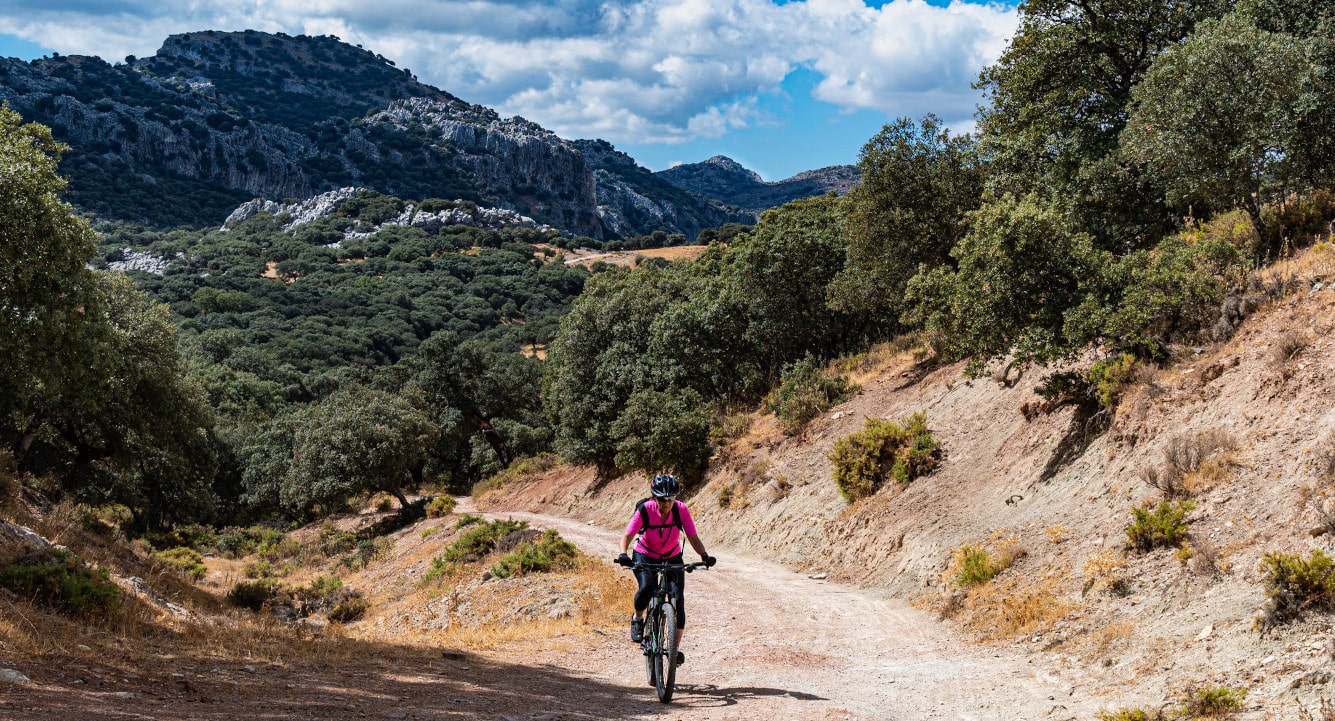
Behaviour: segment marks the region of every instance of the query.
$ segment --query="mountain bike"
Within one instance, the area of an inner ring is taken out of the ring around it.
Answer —
[[[641,644],[645,658],[647,681],[656,688],[660,702],[668,704],[673,696],[678,659],[677,637],[678,623],[678,614],[673,602],[677,595],[677,583],[671,571],[691,572],[708,567],[702,562],[687,564],[647,563],[634,563],[626,567],[633,571],[640,570],[652,570],[656,573],[657,591],[651,600],[646,613]]]

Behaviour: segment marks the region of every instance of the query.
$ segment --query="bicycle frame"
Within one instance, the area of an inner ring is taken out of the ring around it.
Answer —
[[[646,659],[646,673],[649,684],[656,687],[660,701],[666,704],[670,701],[673,693],[677,660],[677,611],[673,604],[678,592],[676,576],[669,571],[683,571],[688,573],[700,568],[709,568],[703,562],[690,564],[648,563],[634,563],[627,567],[633,571],[654,570],[657,589],[646,612],[643,638],[640,644]]]

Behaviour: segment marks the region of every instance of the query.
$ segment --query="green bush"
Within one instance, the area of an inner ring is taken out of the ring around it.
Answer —
[[[1306,560],[1301,555],[1271,552],[1264,555],[1263,564],[1269,601],[1261,622],[1262,627],[1270,627],[1296,618],[1309,609],[1327,609],[1335,607],[1335,562],[1320,549],[1315,549]]]
[[[1125,708],[1114,711],[1101,711],[1095,715],[1098,721],[1163,721],[1163,714],[1156,712],[1147,712],[1143,709]]]
[[[486,522],[466,532],[441,554],[440,558],[448,563],[463,562],[477,559],[495,549],[497,541],[511,533],[528,527],[527,522],[508,520]]]
[[[967,588],[983,584],[989,581],[997,575],[1001,569],[998,564],[993,562],[988,551],[980,546],[965,548],[961,561],[960,568],[955,580],[957,584],[962,587]]]
[[[1188,694],[1182,711],[1185,718],[1217,717],[1232,714],[1243,710],[1247,689],[1242,688],[1214,687],[1197,689]]]
[[[426,516],[429,518],[436,518],[445,516],[453,513],[457,502],[453,496],[444,495],[432,499],[425,507]]]
[[[200,553],[192,548],[181,547],[157,552],[155,557],[184,572],[197,582],[207,574],[207,568]]]
[[[320,553],[328,557],[345,554],[356,548],[358,543],[357,535],[350,531],[340,530],[331,523],[325,523],[321,528],[316,541],[316,546]]]
[[[236,583],[227,595],[227,600],[235,606],[258,612],[264,604],[276,596],[277,592],[277,587],[274,581],[266,579]]]
[[[120,589],[110,581],[108,569],[102,568],[95,571],[88,568],[75,555],[62,551],[44,549],[26,552],[0,570],[0,585],[21,597],[75,615],[87,615],[105,611],[118,604],[121,596]]]
[[[473,524],[485,522],[485,520],[480,516],[472,514],[464,514],[456,521],[455,528],[460,529]]]
[[[939,465],[942,453],[928,428],[925,413],[919,412],[912,415],[901,424],[880,419],[867,419],[864,429],[839,439],[836,443],[830,458],[834,465],[834,481],[846,500],[853,501],[873,495],[888,479],[902,485],[930,472]]]
[[[215,547],[221,555],[230,558],[238,558],[253,554],[263,548],[268,548],[278,544],[285,536],[280,530],[258,526],[247,528],[229,528],[218,534],[215,543]]]
[[[783,369],[781,385],[766,399],[766,408],[775,415],[783,432],[790,436],[798,434],[808,423],[830,407],[844,401],[859,389],[855,384],[851,384],[846,376],[838,375],[831,377],[825,373],[812,356],[808,355],[803,359],[787,365]]]
[[[537,543],[523,543],[515,551],[500,558],[491,568],[491,573],[498,578],[507,578],[528,573],[541,573],[573,567],[577,559],[578,553],[574,544],[563,540],[554,529],[548,529]]]
[[[1094,396],[1103,408],[1115,409],[1122,394],[1131,383],[1135,374],[1137,363],[1136,357],[1129,353],[1123,353],[1115,357],[1106,359],[1095,364],[1089,371],[1087,377]]]
[[[1133,523],[1125,530],[1130,547],[1141,552],[1146,552],[1158,547],[1179,546],[1187,538],[1188,526],[1184,519],[1186,514],[1195,508],[1194,501],[1187,500],[1176,503],[1169,501],[1162,501],[1155,509],[1133,508]]]
[[[385,539],[368,540],[358,542],[355,552],[340,559],[339,565],[354,569],[364,569],[381,556],[388,548],[389,542]]]

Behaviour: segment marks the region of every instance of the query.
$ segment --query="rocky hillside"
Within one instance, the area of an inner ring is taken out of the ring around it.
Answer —
[[[331,37],[208,31],[171,36],[154,56],[112,64],[95,57],[71,56],[34,60],[0,59],[0,98],[27,118],[50,126],[58,139],[71,146],[61,170],[72,178],[73,202],[102,216],[158,225],[216,225],[241,203],[258,196],[271,200],[302,199],[347,186],[365,187],[403,198],[465,200],[514,211],[575,234],[604,238],[664,231],[689,234],[745,216],[661,182],[606,143],[596,142],[596,159],[587,160],[578,146],[520,117],[508,118],[424,84],[383,57]]]
[[[773,182],[763,181],[758,174],[725,156],[714,156],[702,162],[681,165],[656,173],[657,176],[678,187],[703,196],[756,213],[800,198],[822,195],[832,191],[842,195],[859,182],[860,172],[856,166],[833,166],[801,173],[785,180]]]
[[[785,437],[765,414],[717,456],[705,484],[688,500],[706,542],[781,561],[810,574],[883,589],[936,610],[982,640],[998,640],[1027,649],[1036,665],[1080,669],[1087,677],[1071,695],[1094,694],[1110,708],[1133,700],[1154,707],[1172,702],[1192,687],[1248,688],[1248,708],[1267,710],[1246,718],[1299,718],[1289,705],[1296,694],[1311,708],[1316,694],[1330,696],[1328,667],[1335,644],[1328,613],[1314,610],[1262,632],[1269,603],[1265,554],[1331,552],[1335,489],[1335,356],[1330,351],[1335,322],[1335,253],[1328,244],[1268,272],[1260,307],[1226,343],[1186,349],[1176,361],[1137,376],[1111,418],[1093,418],[1074,406],[1046,407],[1035,392],[1044,372],[967,380],[960,365],[922,366],[911,353],[885,353],[857,378],[862,392],[811,423],[800,437]],[[935,473],[851,504],[835,490],[830,455],[837,440],[863,428],[865,419],[898,419],[922,410],[944,451],[944,464]],[[643,477],[599,484],[590,469],[567,469],[530,482],[490,501],[492,508],[559,508],[610,528],[623,525],[630,505],[645,494]],[[1134,509],[1155,508],[1165,499],[1164,478],[1178,478],[1174,503],[1186,498],[1185,542],[1142,552],[1128,542]],[[1013,559],[1013,565],[967,593],[957,585],[959,549],[973,547]]]

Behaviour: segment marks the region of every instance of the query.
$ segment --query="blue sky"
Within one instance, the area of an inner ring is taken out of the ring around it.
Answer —
[[[223,0],[9,0],[0,4],[0,55],[29,59],[51,53],[97,55],[109,60],[152,54],[168,34],[207,29],[330,34],[373,50],[414,71],[418,78],[464,99],[532,120],[568,138],[605,138],[652,170],[726,154],[772,181],[818,167],[856,162],[858,150],[884,123],[896,117],[935,113],[957,130],[969,130],[979,95],[969,87],[980,69],[1002,51],[1017,22],[1014,4],[937,0],[461,0],[269,0],[241,3]]]

